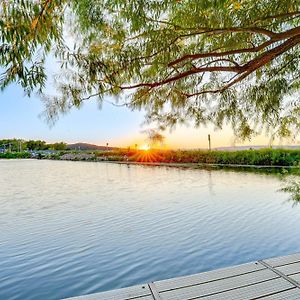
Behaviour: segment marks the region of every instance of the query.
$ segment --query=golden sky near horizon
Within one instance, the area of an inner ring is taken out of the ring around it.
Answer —
[[[204,127],[197,128],[183,126],[171,131],[167,131],[162,134],[165,136],[164,148],[181,149],[208,148],[208,133],[211,137],[211,144],[212,148],[221,147],[226,147],[254,145],[263,145],[268,146],[270,143],[270,138],[262,134],[251,139],[243,142],[236,140],[236,139],[232,131],[228,126],[226,129],[216,130],[212,127],[202,128]],[[112,146],[133,147],[136,143],[139,147],[147,144],[147,135],[138,132],[133,135],[129,134],[117,139],[111,140],[110,145]],[[272,145],[292,145],[299,144],[299,141],[285,140],[281,141],[275,140]],[[104,141],[98,140],[100,141],[89,141],[93,143],[100,145],[106,144]]]

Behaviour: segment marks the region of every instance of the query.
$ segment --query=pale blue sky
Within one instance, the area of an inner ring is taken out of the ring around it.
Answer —
[[[11,84],[4,92],[0,93],[0,139],[7,138],[38,139],[45,140],[49,142],[64,141],[68,143],[79,142],[85,142],[103,145],[107,142],[113,146],[128,146],[137,143],[140,145],[145,144],[145,139],[147,137],[140,132],[147,127],[142,127],[144,113],[137,111],[133,112],[124,107],[117,107],[104,103],[102,110],[98,109],[97,104],[93,101],[87,102],[80,110],[74,109],[66,115],[62,115],[51,129],[46,121],[40,116],[44,109],[43,104],[38,97],[33,95],[31,98],[25,97],[22,89],[17,84]],[[212,137],[212,147],[233,146],[234,137],[230,129],[214,131],[212,127],[195,129],[192,126],[188,127],[183,126],[172,132],[166,132],[166,146],[173,148],[203,148],[207,147],[207,134],[210,133]],[[261,136],[245,144],[267,144],[269,139]]]
[[[93,101],[86,103],[80,110],[74,109],[67,115],[62,115],[55,125],[51,128],[40,115],[44,111],[43,103],[39,100],[37,96],[32,96],[31,98],[25,97],[21,88],[15,84],[13,84],[0,94],[0,138],[10,138],[14,137],[28,139],[43,139],[50,142],[63,140],[69,142],[84,141],[88,142],[105,143],[110,140],[114,144],[118,142],[122,143],[126,141],[129,134],[138,135],[140,131],[140,125],[143,119],[143,114],[138,112],[132,112],[125,108],[119,107],[115,107],[109,104],[104,104],[102,110],[97,109],[97,104]]]
[[[63,141],[68,143],[79,142],[85,142],[103,145],[107,142],[112,146],[122,146],[126,147],[135,144],[142,145],[146,143],[146,136],[140,132],[148,127],[142,126],[144,118],[144,113],[137,111],[133,112],[125,107],[117,107],[104,102],[102,110],[99,110],[95,101],[86,102],[80,110],[74,109],[66,115],[62,115],[51,129],[47,123],[41,116],[44,109],[43,104],[38,97],[34,95],[30,98],[24,96],[23,90],[16,84],[11,84],[4,92],[0,92],[0,139],[7,138],[36,139],[40,139],[49,142],[54,142]],[[228,128],[216,131],[212,127],[204,128],[197,128],[182,126],[173,131],[165,133],[166,138],[165,143],[167,147],[174,148],[207,148],[207,135],[211,133],[212,141],[212,147],[233,146],[234,142],[234,137],[232,131]],[[260,136],[245,144],[257,145],[268,144],[268,138]],[[48,73],[54,73],[53,64],[47,64]],[[55,91],[53,85],[49,84],[49,92],[53,94]]]
[[[148,127],[142,126],[144,113],[137,111],[133,112],[124,107],[116,107],[105,102],[103,107],[100,111],[94,101],[86,102],[80,110],[74,109],[66,115],[62,115],[51,129],[46,121],[40,116],[44,109],[43,104],[38,97],[33,95],[31,98],[25,97],[22,89],[18,85],[13,84],[0,94],[0,139],[5,138],[40,139],[48,141],[46,142],[64,141],[70,143],[79,141],[100,144],[104,144],[108,141],[110,145],[119,146],[125,146],[132,145],[136,143],[140,145],[144,143],[146,136],[140,132]],[[182,148],[197,147],[207,147],[207,134],[213,131],[210,129],[195,129],[191,127],[182,127],[171,133],[166,133],[167,136],[166,143],[169,147],[178,147]],[[220,132],[221,131],[211,134],[216,136],[215,146],[228,145],[232,145],[232,139],[224,139],[224,134],[228,135],[228,131]]]

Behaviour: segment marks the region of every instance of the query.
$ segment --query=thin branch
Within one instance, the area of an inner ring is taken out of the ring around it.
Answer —
[[[81,102],[89,100],[92,98],[101,96],[103,95],[103,91],[101,94],[100,92],[98,93],[92,94],[86,97],[81,98],[79,101]],[[127,106],[131,103],[126,103],[126,102],[121,104],[115,103],[105,99],[102,100],[102,101],[110,104],[117,107],[122,107]],[[107,92],[110,90],[105,91]]]
[[[34,35],[36,35],[37,27],[37,25],[42,17],[43,17],[43,15],[46,10],[48,5],[50,5],[52,0],[46,0],[39,14],[32,22],[32,28],[34,31]]]
[[[271,38],[276,35],[276,33],[272,31],[263,28],[257,27],[231,27],[227,28],[204,28],[194,29],[197,31],[194,33],[190,33],[193,34],[204,34],[204,33],[209,34],[213,34],[219,35],[217,34],[232,33],[253,33],[265,35]]]
[[[261,18],[258,19],[254,22],[251,24],[256,24],[262,21],[268,20],[271,19],[275,19],[288,17],[293,16],[300,16],[300,11],[294,11],[296,12],[285,13],[269,16],[268,16]]]
[[[275,15],[267,16],[260,18],[256,20],[251,24],[253,25],[259,23],[259,22],[271,19],[276,19],[290,17],[295,17],[300,16],[300,11],[296,11],[294,12],[284,13]],[[175,28],[175,29],[188,30],[193,30],[197,28],[193,28],[183,27],[177,24],[163,20],[158,20],[148,17],[146,17],[146,20],[162,24],[171,26]]]
[[[220,59],[218,59],[207,62],[199,67],[199,68],[201,67],[208,66],[210,64],[218,62],[228,62],[234,64],[237,68],[241,68],[241,66],[235,61],[230,59],[222,58]]]
[[[130,103],[126,103],[128,102],[120,104],[109,101],[105,99],[103,101],[114,106],[119,107],[125,107],[126,105],[126,107],[130,105]]]
[[[181,34],[174,38],[167,46],[162,49],[151,54],[150,55],[133,58],[131,61],[134,61],[144,59],[148,59],[153,57],[166,50],[178,40],[182,38],[198,35],[205,34],[220,34],[236,32],[241,32],[246,33],[244,32],[253,33],[257,33],[266,35],[271,38],[277,35],[273,32],[269,30],[262,28],[254,27],[244,28],[240,27],[224,28],[219,28],[213,29],[206,27],[202,27],[204,28],[192,29],[197,31],[189,33],[183,34]],[[126,40],[131,40],[136,39],[141,37],[146,34],[144,33],[143,33]],[[191,29],[186,29],[189,30]],[[158,33],[160,32],[159,30]]]
[[[166,25],[174,27],[174,29],[187,30],[190,28],[186,28],[176,24],[163,20],[157,20],[150,17],[146,17],[145,19],[151,22],[153,22]]]
[[[204,94],[214,94],[223,92],[223,88],[219,88],[221,89],[211,90],[205,90],[191,94],[185,93],[182,94],[188,98],[194,97],[197,96]]]
[[[291,59],[278,70],[277,71],[275,74],[273,74],[271,78],[272,78],[281,73],[281,71],[282,71],[288,66],[292,63],[295,61],[293,60],[299,60],[300,57],[299,56],[295,56],[297,57],[294,57]]]
[[[266,35],[270,37],[274,36],[276,34],[272,31],[264,28],[256,27],[236,27],[220,28],[198,27],[191,28],[183,27],[173,23],[163,20],[157,20],[147,17],[146,20],[159,23],[162,24],[168,25],[174,27],[175,30],[188,31],[195,31],[190,33],[191,35],[207,33],[219,34],[235,32],[241,32],[256,33]]]
[[[180,79],[182,79],[193,74],[208,72],[215,72],[219,71],[224,72],[230,72],[239,73],[241,70],[241,68],[234,66],[212,66],[214,67],[193,68],[187,71],[180,73],[177,75],[164,80],[150,83],[141,83],[134,85],[128,86],[124,86],[118,87],[123,90],[138,88],[143,87],[149,87],[151,88],[159,86],[176,81]]]

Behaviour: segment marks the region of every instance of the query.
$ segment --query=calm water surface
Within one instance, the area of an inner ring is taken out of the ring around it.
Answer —
[[[289,196],[278,191],[282,183],[276,176],[223,171],[185,170],[162,167],[129,166],[105,163],[13,160],[0,162],[0,299],[56,299],[96,292],[177,276],[190,274],[278,255],[300,251],[300,207],[286,200]]]

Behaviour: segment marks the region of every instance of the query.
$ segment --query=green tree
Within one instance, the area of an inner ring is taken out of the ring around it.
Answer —
[[[0,149],[4,149],[8,151],[17,152],[22,151],[20,150],[24,149],[24,141],[19,139],[3,139],[1,140],[0,141]]]
[[[44,97],[48,118],[55,119],[60,112],[66,112],[72,107],[80,107],[85,100],[96,98],[102,104],[105,95],[126,95],[129,102],[117,104],[127,106],[131,109],[146,109],[146,121],[157,122],[161,128],[175,125],[179,122],[194,121],[196,125],[211,123],[220,128],[227,123],[231,124],[237,135],[246,138],[264,129],[271,135],[285,137],[296,135],[300,128],[300,109],[298,96],[300,81],[299,72],[300,44],[300,0],[167,0],[163,1],[153,0],[69,0],[46,0],[42,1],[20,0],[12,1],[4,0],[0,5],[1,23],[0,64],[5,68],[0,84],[2,88],[17,80],[29,94],[35,87],[42,93],[45,83],[44,60],[51,47],[55,47],[54,55],[61,61],[61,71],[58,89],[59,94],[52,97]],[[62,44],[63,25],[71,29],[76,41],[73,51]]]
[[[50,144],[48,145],[50,149],[55,150],[66,150],[67,146],[67,144],[63,142],[57,142],[59,143]]]
[[[34,141],[36,140],[30,140],[28,141],[27,141],[26,145],[28,150],[44,150],[48,149],[48,147],[45,141],[38,140]]]

